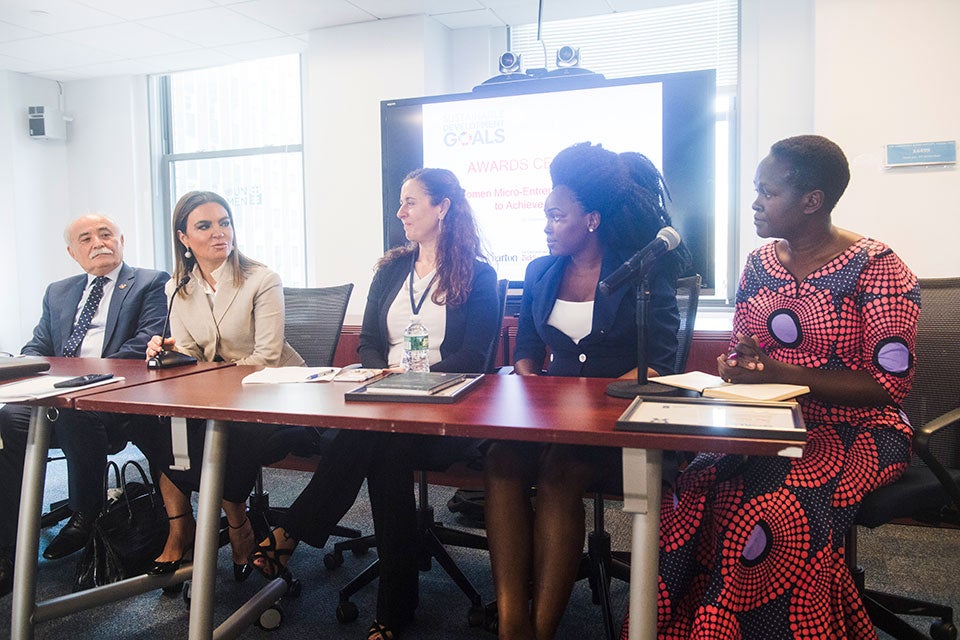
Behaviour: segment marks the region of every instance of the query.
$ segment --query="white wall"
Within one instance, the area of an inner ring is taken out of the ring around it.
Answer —
[[[359,322],[375,262],[383,254],[382,199],[380,156],[380,101],[384,100],[467,90],[490,75],[488,59],[476,55],[476,50],[489,51],[490,30],[469,30],[452,38],[449,30],[430,18],[410,17],[312,31],[309,35],[304,92],[304,153],[308,247],[309,285],[322,286],[351,282],[355,284],[347,321]],[[475,46],[467,72],[452,62],[455,50],[466,58],[465,45]],[[477,69],[486,67],[481,78],[474,77]]]
[[[72,261],[66,252],[62,234],[69,217],[67,143],[62,140],[31,139],[28,134],[27,107],[37,105],[58,107],[59,87],[55,82],[0,70],[0,193],[4,194],[1,219],[11,236],[0,256],[0,268],[5,275],[2,280],[3,300],[15,302],[0,312],[0,350],[17,353],[30,334],[40,314],[42,295],[47,283],[70,274]]]
[[[919,277],[960,276],[960,254],[955,247],[960,231],[960,171],[956,165],[939,168],[882,168],[884,144],[960,140],[960,76],[955,66],[960,58],[960,3],[955,0],[913,0],[906,2],[891,0],[817,0],[815,74],[816,78],[815,121],[817,131],[835,140],[845,151],[853,168],[850,186],[835,211],[834,223],[889,243]]]
[[[736,272],[738,276],[748,252],[765,241],[756,237],[750,206],[755,196],[753,181],[756,167],[774,142],[787,136],[814,132],[813,96],[815,92],[814,68],[811,63],[814,58],[814,0],[741,0],[741,42],[739,172],[739,246]]]
[[[145,76],[124,76],[69,83],[67,90],[67,110],[74,115],[68,144],[69,182],[69,218],[88,212],[99,212],[112,218],[120,224],[125,236],[125,261],[132,266],[153,267],[154,261],[151,198],[148,113]]]

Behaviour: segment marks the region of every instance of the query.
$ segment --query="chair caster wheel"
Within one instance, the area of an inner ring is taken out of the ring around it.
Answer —
[[[187,581],[182,584],[182,597],[185,604],[189,606],[191,601],[191,595],[192,585],[191,581]]]
[[[344,560],[342,553],[338,552],[331,553],[324,554],[323,560],[324,566],[329,570],[333,570],[339,567],[343,564]]]
[[[937,621],[931,624],[930,635],[933,640],[957,640],[958,634],[957,628],[952,622]]]
[[[338,604],[336,611],[336,616],[339,623],[348,623],[356,621],[359,615],[358,607],[353,603],[349,601],[343,601]]]
[[[277,604],[267,609],[261,613],[255,624],[264,631],[273,631],[277,629],[281,626],[284,617],[283,610],[279,604]]]
[[[474,605],[469,609],[468,616],[468,624],[472,627],[480,627],[487,621],[485,606],[479,605]]]
[[[288,584],[287,590],[283,597],[296,598],[300,596],[302,588],[300,580],[296,579],[291,579]]]
[[[178,583],[173,585],[169,585],[162,588],[162,591],[165,596],[171,597],[175,597],[181,594],[184,588],[184,583]]]

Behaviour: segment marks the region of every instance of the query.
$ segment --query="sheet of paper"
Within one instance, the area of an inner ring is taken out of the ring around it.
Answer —
[[[115,377],[78,387],[60,388],[53,388],[55,383],[71,379],[76,376],[42,375],[11,383],[0,385],[0,403],[7,403],[44,398],[122,381],[124,377]]]
[[[648,378],[648,381],[686,389],[701,392],[706,388],[719,386],[725,383],[719,376],[697,371],[692,371],[685,373],[654,377]]]
[[[341,369],[336,367],[311,367],[290,366],[286,367],[268,367],[248,375],[242,380],[242,384],[273,384],[296,383],[323,382],[332,380]]]

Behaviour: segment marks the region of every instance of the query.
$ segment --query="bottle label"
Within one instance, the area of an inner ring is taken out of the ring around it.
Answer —
[[[406,349],[412,351],[427,350],[429,347],[429,336],[425,335],[423,336],[406,336],[405,341],[407,342]]]

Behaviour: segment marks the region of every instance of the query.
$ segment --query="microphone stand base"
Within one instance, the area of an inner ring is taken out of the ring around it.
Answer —
[[[636,381],[624,380],[619,380],[609,384],[606,389],[606,394],[613,397],[632,399],[638,396],[669,396],[678,395],[679,388],[650,382],[640,383]]]
[[[198,360],[194,357],[177,351],[166,350],[147,360],[147,365],[148,369],[161,369],[187,365],[196,364]]]

